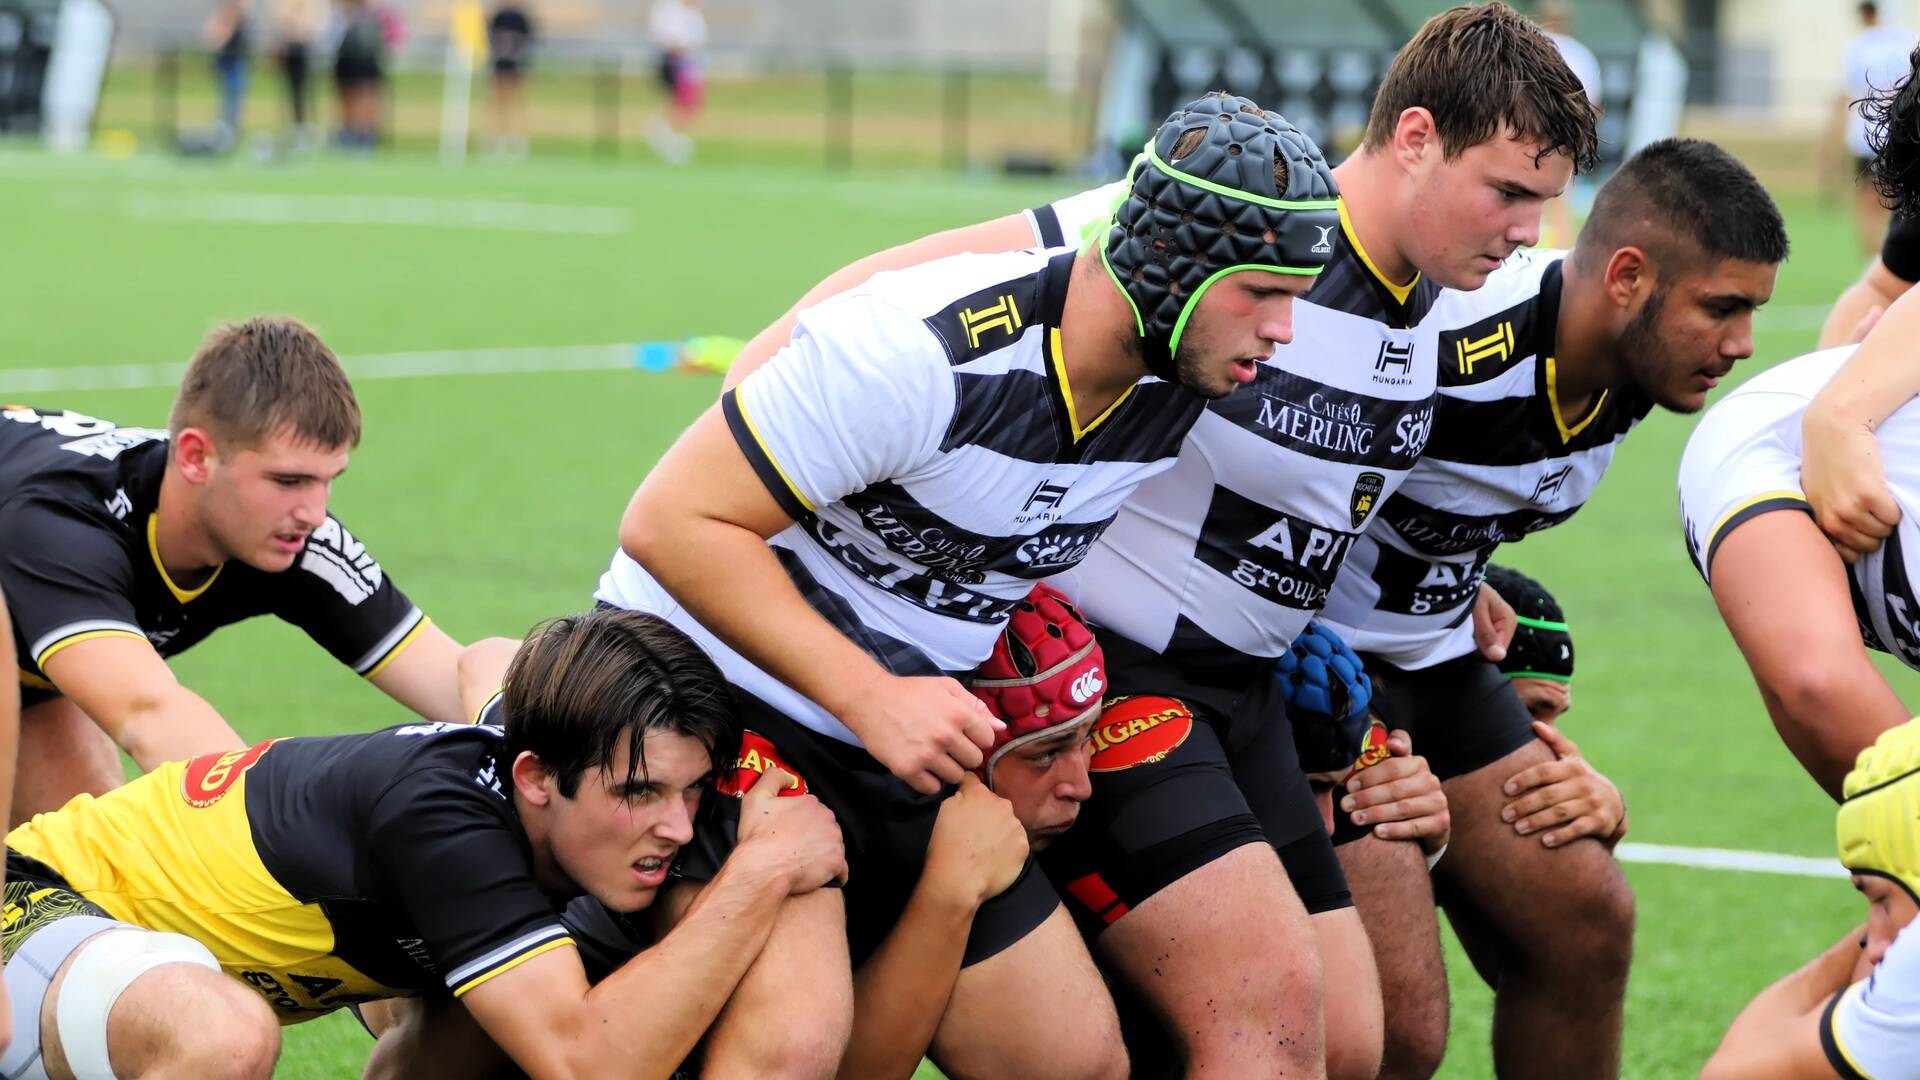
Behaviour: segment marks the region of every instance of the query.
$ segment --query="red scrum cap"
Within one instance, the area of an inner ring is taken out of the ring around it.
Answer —
[[[990,787],[994,766],[1011,748],[1046,738],[1100,713],[1106,682],[1103,653],[1084,617],[1061,593],[1040,583],[1017,605],[990,657],[977,670],[970,688],[1006,726],[987,756],[980,773]]]

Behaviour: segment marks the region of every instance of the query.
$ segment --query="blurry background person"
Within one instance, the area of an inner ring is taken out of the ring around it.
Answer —
[[[1536,22],[1557,48],[1566,64],[1583,86],[1587,96],[1597,109],[1602,108],[1602,78],[1600,64],[1591,49],[1571,36],[1572,12],[1569,0],[1542,0],[1536,15]],[[1544,208],[1541,247],[1570,247],[1575,237],[1572,201],[1574,192],[1590,192],[1584,178],[1577,177],[1570,183],[1570,193],[1550,200]]]
[[[247,0],[220,0],[202,27],[202,40],[213,52],[213,63],[220,94],[220,112],[218,124],[204,149],[219,153],[231,148],[240,129],[245,98],[249,81],[249,46],[247,30]]]
[[[1889,213],[1867,176],[1866,167],[1874,155],[1869,143],[1870,123],[1856,103],[1888,88],[1909,73],[1909,55],[1916,43],[1912,30],[1880,21],[1877,3],[1865,0],[1857,9],[1862,28],[1846,47],[1842,82],[1823,149],[1823,165],[1829,178],[1840,165],[1842,146],[1851,175],[1856,229],[1860,252],[1870,254],[1878,249],[1887,226]]]
[[[705,85],[703,52],[708,30],[697,0],[655,0],[649,18],[649,37],[659,54],[659,76],[665,97],[661,112],[654,117],[649,130],[649,141],[662,158],[676,165],[690,161],[694,150],[690,130],[702,106]]]
[[[499,156],[519,159],[527,156],[526,75],[536,38],[535,27],[526,5],[518,0],[507,0],[494,10],[488,24],[488,45],[491,62],[493,151]]]
[[[275,50],[286,90],[291,128],[290,143],[297,148],[307,148],[314,143],[310,74],[312,60],[322,23],[321,0],[279,0],[275,18]]]
[[[370,0],[339,0],[340,33],[334,59],[334,79],[339,101],[340,125],[335,144],[342,150],[371,151],[377,144],[380,124],[382,87],[386,54],[386,32],[380,15]]]

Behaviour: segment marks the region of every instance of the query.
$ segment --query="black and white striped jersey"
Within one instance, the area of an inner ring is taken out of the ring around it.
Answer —
[[[1333,260],[1294,311],[1292,343],[1277,349],[1253,383],[1210,405],[1189,434],[1173,468],[1143,484],[1066,584],[1093,620],[1171,658],[1195,679],[1235,684],[1284,651],[1320,609],[1358,536],[1417,461],[1432,429],[1437,341],[1428,312],[1440,289],[1422,278],[1403,289],[1387,285],[1353,236],[1342,204],[1342,228],[1326,237]],[[1085,193],[1028,213],[1035,230],[1050,238],[1088,235],[1088,215],[1110,210],[1118,191],[1102,196]]]
[[[1680,507],[1688,552],[1703,579],[1711,580],[1714,558],[1724,538],[1757,515],[1781,509],[1812,513],[1799,483],[1803,457],[1802,420],[1807,406],[1854,351],[1850,345],[1785,361],[1747,381],[1706,412],[1690,437],[1678,473]],[[1908,666],[1920,670],[1920,508],[1920,405],[1909,401],[1876,428],[1890,488],[1901,511],[1900,522],[1880,548],[1848,566],[1849,585],[1864,644],[1877,651],[1890,652]]]
[[[964,255],[884,275],[802,313],[790,346],[722,399],[722,409],[736,441],[767,488],[796,523],[769,541],[795,585],[817,611],[896,675],[968,673],[987,657],[1004,621],[1033,584],[1077,564],[1141,481],[1167,469],[1205,402],[1171,383],[1144,378],[1098,418],[1076,416],[1061,354],[1060,321],[1075,251],[1039,250],[992,255]],[[729,679],[814,730],[851,743],[858,740],[830,714],[748,662],[703,629],[637,563],[617,552],[596,596],[607,603],[665,615],[709,651]]]
[[[1379,654],[1402,668],[1426,667],[1473,651],[1471,611],[1489,559],[1499,545],[1566,521],[1588,500],[1625,436],[1653,407],[1649,398],[1626,386],[1604,391],[1581,418],[1565,418],[1556,397],[1554,346],[1558,320],[1564,252],[1538,250],[1514,254],[1478,291],[1443,293],[1427,320],[1439,326],[1439,402],[1432,437],[1420,462],[1357,544],[1321,618],[1357,650]]]

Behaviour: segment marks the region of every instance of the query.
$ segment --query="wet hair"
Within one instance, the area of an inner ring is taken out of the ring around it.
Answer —
[[[242,322],[222,325],[209,333],[189,362],[170,412],[168,426],[173,437],[191,426],[207,429],[221,450],[256,448],[277,432],[288,431],[301,441],[328,449],[357,447],[361,434],[361,416],[349,381],[336,356],[309,327],[294,318],[257,315]]]
[[[531,751],[555,777],[560,794],[572,799],[587,769],[610,770],[620,744],[628,746],[627,785],[645,779],[644,740],[649,733],[668,732],[694,738],[706,747],[715,776],[724,775],[738,757],[742,727],[728,687],[716,666],[688,636],[656,615],[606,608],[551,620],[537,626],[514,657],[503,679],[505,723],[502,762],[509,765],[523,751]]]
[[[1749,170],[1724,149],[1703,140],[1670,138],[1651,143],[1631,157],[1599,190],[1591,212],[1576,241],[1573,257],[1583,269],[1591,269],[1621,247],[1638,246],[1656,259],[1664,280],[1702,262],[1732,259],[1772,266],[1786,259],[1790,246],[1781,213],[1764,187]]]
[[[1888,88],[1876,88],[1868,97],[1852,103],[1862,111],[1868,126],[1868,145],[1873,154],[1867,173],[1868,178],[1886,205],[1905,217],[1920,212],[1920,80],[1914,77],[1913,68],[1920,67],[1920,47],[1910,57],[1910,72]]]
[[[1453,7],[1429,19],[1393,59],[1376,93],[1363,143],[1369,150],[1387,146],[1403,111],[1422,107],[1432,114],[1445,158],[1453,159],[1473,147],[1508,132],[1539,147],[1536,162],[1558,151],[1570,155],[1576,172],[1586,172],[1598,162],[1597,109],[1551,39],[1533,23],[1503,2]]]

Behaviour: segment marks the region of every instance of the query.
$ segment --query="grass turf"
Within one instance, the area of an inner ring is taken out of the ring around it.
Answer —
[[[342,355],[509,346],[559,346],[754,332],[819,277],[852,257],[939,228],[1009,212],[1069,189],[949,174],[854,173],[725,164],[680,169],[576,160],[447,170],[424,158],[302,162],[276,167],[138,157],[120,163],[0,152],[0,292],[13,315],[0,331],[0,395],[153,426],[164,422],[168,388],[17,394],[8,385],[16,369],[182,361],[213,322],[267,310],[308,319]],[[716,378],[620,371],[362,380],[367,436],[332,505],[403,588],[457,638],[519,633],[539,617],[584,606],[612,548],[618,511],[652,460],[717,391]],[[1568,730],[1623,789],[1633,812],[1633,840],[1831,856],[1832,808],[1783,751],[1680,543],[1672,477],[1692,419],[1657,414],[1629,441],[1596,499],[1571,523],[1503,554],[1556,590],[1579,636],[1580,674]],[[1860,905],[1843,883],[1632,865],[1640,924],[1625,1043],[1627,1076],[1692,1075],[1742,1002],[1860,919]],[[250,737],[374,729],[408,717],[286,626],[257,619],[179,658],[175,669]],[[1761,325],[1758,354],[1735,378],[1809,348],[1818,313],[1859,267],[1846,222],[1835,209],[1798,201],[1787,206],[1796,249]],[[282,1077],[354,1076],[368,1045],[351,1018],[339,1015],[289,1030]],[[1455,1033],[1442,1076],[1486,1076],[1489,997],[1450,943]],[[503,203],[590,214],[600,233],[542,233],[482,225]],[[265,205],[276,224],[220,220]],[[422,223],[354,224],[368,209]],[[1897,672],[1895,687],[1911,695],[1915,680]]]

